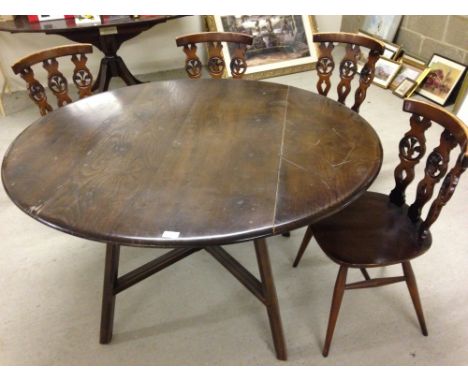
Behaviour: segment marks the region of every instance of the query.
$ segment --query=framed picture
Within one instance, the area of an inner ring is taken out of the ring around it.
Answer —
[[[442,56],[434,54],[428,64],[429,72],[426,77],[417,90],[417,93],[444,107],[455,88],[462,78],[466,70],[466,66]]]
[[[362,30],[359,30],[358,33],[360,35],[371,37],[377,40],[382,43],[385,47],[384,52],[382,56],[386,58],[395,60],[399,57],[401,50],[401,46],[384,40],[379,37],[366,32]],[[366,58],[370,49],[365,48],[361,48],[361,50],[366,54]]]
[[[408,53],[404,53],[400,56],[399,61],[408,63],[409,64],[413,66],[426,67],[427,65],[425,60],[419,57],[407,54]]]
[[[468,91],[468,74],[465,74],[465,78],[463,82],[462,86],[458,94],[454,107],[453,111],[464,123],[468,124],[468,99],[467,95]]]
[[[404,78],[399,85],[394,91],[393,89],[393,94],[394,94],[402,98],[409,97],[412,93],[412,91],[417,85],[415,81],[407,78]]]
[[[408,56],[403,56],[399,61],[402,65],[399,71],[390,85],[390,90],[395,90],[401,84],[404,79],[409,79],[419,83],[423,80],[417,81],[423,73],[426,68],[426,65],[414,60]]]
[[[375,84],[384,88],[388,88],[389,85],[397,74],[400,69],[402,64],[399,62],[393,61],[381,56],[377,62],[375,66],[375,75],[373,81]]]
[[[216,15],[214,16],[206,16],[206,21],[209,31],[234,32],[248,33],[253,36],[253,44],[246,50],[247,71],[244,78],[259,79],[289,74],[314,69],[317,59],[316,45],[312,42],[312,34],[318,31],[314,16],[286,15]],[[223,52],[226,62],[230,61],[232,47],[229,47],[224,43]]]
[[[400,24],[402,17],[401,15],[366,15],[361,29],[365,32],[391,42],[393,41],[396,33]]]

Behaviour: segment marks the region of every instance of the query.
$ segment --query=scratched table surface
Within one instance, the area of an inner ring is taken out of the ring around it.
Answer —
[[[264,82],[227,80],[176,80],[141,84],[96,95],[70,104],[39,119],[16,138],[5,155],[2,167],[2,181],[9,196],[22,211],[45,224],[65,232],[90,239],[127,245],[171,247],[219,245],[274,235],[312,223],[341,209],[367,189],[378,173],[382,160],[382,148],[377,134],[361,116],[331,99],[293,87]]]

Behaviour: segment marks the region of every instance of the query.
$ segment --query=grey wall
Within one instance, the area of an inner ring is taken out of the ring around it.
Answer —
[[[396,37],[396,42],[401,45],[406,52],[423,58],[429,60],[434,52],[464,64],[468,65],[468,16],[451,16],[447,15],[427,16],[418,16],[404,16]],[[348,32],[356,32],[360,27],[364,18],[362,15],[353,15],[349,16],[343,16],[341,30]]]

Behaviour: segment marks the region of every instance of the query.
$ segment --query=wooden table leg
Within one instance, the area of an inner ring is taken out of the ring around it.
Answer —
[[[302,241],[301,244],[300,248],[297,254],[293,264],[293,267],[297,267],[313,235],[312,226],[308,225],[306,232]]]
[[[143,83],[135,77],[131,73],[120,56],[116,56],[114,57],[106,57],[102,58],[98,75],[94,83],[92,88],[93,92],[100,92],[107,91],[109,87],[110,81],[113,77],[120,77],[128,86]]]
[[[131,85],[139,84],[143,83],[143,82],[137,79],[130,71],[123,60],[120,56],[116,56],[115,58],[117,69],[118,76],[122,79],[123,79],[126,84],[130,86]]]
[[[107,244],[105,265],[100,337],[100,343],[105,344],[110,342],[112,338],[114,312],[116,295],[124,290],[197,251],[202,248],[182,248],[174,249],[154,260],[149,262],[126,274],[118,277],[120,246],[116,244]],[[287,353],[284,339],[278,302],[265,239],[258,239],[254,242],[257,258],[261,282],[256,278],[224,250],[220,247],[210,247],[204,248],[210,253],[267,307],[267,310],[277,358],[281,360],[287,360]]]
[[[266,305],[276,353],[278,359],[283,360],[287,360],[287,353],[283,333],[281,320],[277,296],[274,284],[268,252],[265,239],[256,239],[254,242],[262,285],[265,298],[265,305]]]
[[[121,57],[116,54],[123,41],[137,34],[141,33],[141,30],[137,33],[122,35],[117,34],[105,35],[99,35],[99,41],[98,48],[103,52],[105,56],[102,60],[97,78],[91,89],[95,92],[102,92],[108,90],[110,81],[112,77],[119,77],[128,85],[133,85],[142,83],[131,73]]]
[[[106,344],[111,341],[113,332],[113,323],[116,291],[115,291],[118,274],[119,259],[120,251],[120,246],[116,244],[111,244],[107,244],[105,263],[104,280],[101,317],[100,340],[100,344]]]

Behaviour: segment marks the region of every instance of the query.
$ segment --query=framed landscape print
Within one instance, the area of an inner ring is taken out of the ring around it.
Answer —
[[[397,30],[400,24],[402,17],[401,15],[366,15],[361,29],[365,32],[391,42],[393,41]]]
[[[397,74],[402,64],[398,62],[387,59],[385,57],[381,56],[377,62],[375,66],[375,75],[373,81],[375,84],[384,88],[388,88],[389,85]]]
[[[440,105],[444,106],[447,102],[454,89],[462,78],[466,70],[466,66],[434,53],[428,65],[429,71],[426,77],[417,90],[417,93]]]
[[[288,15],[215,15],[206,17],[206,21],[209,31],[232,32],[246,33],[253,36],[253,44],[246,50],[247,72],[243,78],[260,79],[314,69],[317,58],[316,46],[312,41],[312,36],[317,30],[314,16]],[[231,48],[224,44],[223,55],[228,63],[231,58]]]

